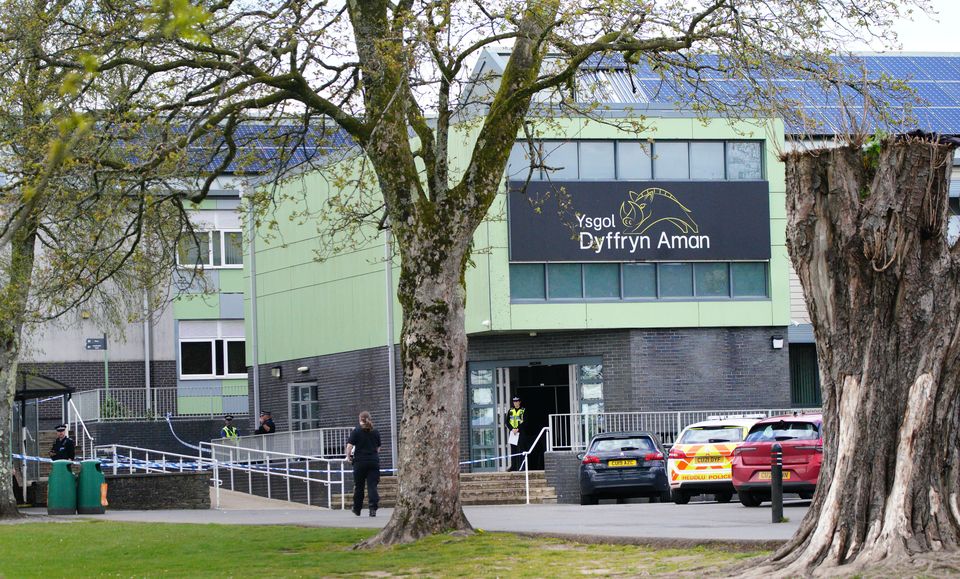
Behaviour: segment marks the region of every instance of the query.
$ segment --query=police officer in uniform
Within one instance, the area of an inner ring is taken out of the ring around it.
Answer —
[[[54,460],[73,460],[75,457],[75,444],[73,440],[66,435],[66,424],[61,424],[56,427],[57,437],[54,441],[49,452],[50,457]]]
[[[260,411],[260,424],[254,433],[259,434],[270,434],[275,432],[276,428],[272,419],[272,415],[270,411]]]
[[[512,434],[516,434],[518,443],[510,445],[511,464],[508,471],[519,471],[522,461],[522,456],[517,454],[523,451],[522,443],[524,442],[524,419],[525,409],[521,405],[521,399],[517,396],[512,397],[512,406],[509,410],[506,416],[506,426],[508,430],[508,435]]]
[[[239,431],[237,427],[233,425],[233,415],[226,415],[224,418],[225,423],[221,431],[221,437],[227,439],[232,442],[237,442],[239,437]]]

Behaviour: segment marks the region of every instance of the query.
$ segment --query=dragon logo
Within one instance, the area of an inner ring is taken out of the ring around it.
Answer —
[[[638,234],[643,234],[656,224],[663,222],[670,222],[683,234],[698,234],[698,226],[692,217],[690,210],[686,207],[671,193],[661,188],[648,188],[638,193],[634,191],[629,191],[629,199],[620,205],[620,218],[623,225],[626,229],[625,233]]]

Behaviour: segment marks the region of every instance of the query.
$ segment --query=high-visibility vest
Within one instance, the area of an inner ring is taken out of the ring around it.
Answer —
[[[224,426],[222,430],[224,437],[231,440],[238,440],[238,431],[237,427],[231,426]]]
[[[524,420],[524,416],[525,408],[510,408],[509,413],[509,422],[511,429],[518,429]]]

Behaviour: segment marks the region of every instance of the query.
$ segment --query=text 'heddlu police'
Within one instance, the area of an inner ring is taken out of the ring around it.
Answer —
[[[598,254],[606,250],[628,250],[631,254],[643,249],[710,249],[710,235],[668,235],[666,231],[659,233],[655,246],[650,235],[634,234],[624,234],[619,231],[608,231],[616,226],[615,214],[602,217],[591,217],[583,215],[576,216],[581,229],[592,229],[599,233],[593,233],[586,231],[579,231],[579,249],[584,250],[591,250]],[[605,229],[609,230],[604,234],[598,234]]]

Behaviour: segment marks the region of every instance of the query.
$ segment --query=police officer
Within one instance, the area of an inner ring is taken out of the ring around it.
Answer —
[[[66,435],[66,424],[61,424],[56,427],[57,437],[54,441],[51,449],[48,453],[53,460],[73,460],[75,457],[75,444],[73,440]]]
[[[525,409],[521,405],[521,399],[517,396],[512,397],[512,406],[509,410],[506,416],[506,423],[508,431],[508,435],[515,435],[516,444],[510,444],[511,464],[508,471],[519,471],[522,461],[522,457],[517,454],[523,450],[521,444],[524,437],[524,419]]]
[[[274,433],[276,429],[275,425],[273,421],[271,412],[267,411],[260,411],[260,424],[256,430],[256,434],[267,434]]]
[[[224,418],[225,423],[221,430],[221,437],[233,442],[237,442],[239,438],[239,431],[237,427],[233,425],[233,415],[226,415]]]

